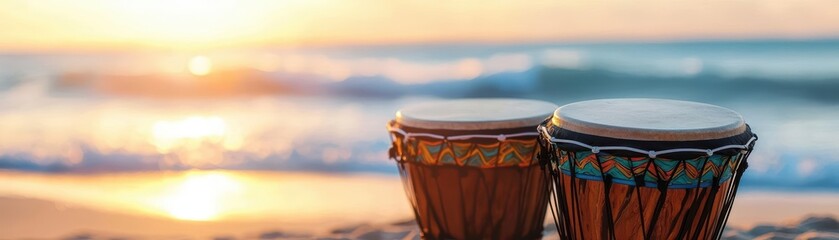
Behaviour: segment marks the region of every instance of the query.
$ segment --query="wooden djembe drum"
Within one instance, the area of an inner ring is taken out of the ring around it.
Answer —
[[[538,128],[542,134],[540,158],[554,195],[550,204],[561,239],[719,239],[732,206],[740,179],[747,166],[747,159],[757,138],[739,114],[726,108],[691,102],[654,99],[608,99],[573,103],[561,107]]]
[[[538,150],[536,127],[556,109],[556,105],[542,101],[506,99],[472,99],[434,102],[409,106],[399,111],[395,120],[391,121],[388,126],[393,142],[391,156],[397,163],[409,200],[412,205],[423,239],[541,239],[549,195],[546,179],[535,157]]]

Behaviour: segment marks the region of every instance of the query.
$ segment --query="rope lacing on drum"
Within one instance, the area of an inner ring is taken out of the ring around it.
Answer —
[[[479,134],[455,135],[451,136],[445,136],[436,134],[424,133],[409,133],[399,128],[388,125],[387,128],[392,133],[397,133],[404,136],[403,141],[407,141],[410,137],[425,137],[438,139],[445,140],[464,140],[480,138],[487,139],[496,139],[502,142],[509,138],[523,137],[528,136],[537,136],[541,135],[537,132],[530,132],[510,134],[499,134],[495,135]]]
[[[659,155],[669,154],[673,153],[692,152],[704,153],[709,156],[710,156],[719,151],[733,149],[748,150],[752,144],[758,138],[753,136],[743,145],[728,145],[719,147],[712,149],[684,148],[679,148],[656,151],[654,150],[647,150],[623,146],[594,146],[574,140],[554,138],[548,132],[546,127],[542,126],[538,127],[539,133],[546,139],[550,139],[550,142],[556,143],[571,144],[590,149],[594,153],[598,153],[605,150],[616,150],[629,151],[647,155],[651,158],[655,158]]]

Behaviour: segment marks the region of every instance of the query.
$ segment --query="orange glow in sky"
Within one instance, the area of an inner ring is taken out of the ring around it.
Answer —
[[[243,1],[225,0],[94,0],[81,2],[56,0],[31,1],[11,0],[0,3],[0,50],[53,49],[101,49],[135,47],[191,50],[235,46],[278,46],[306,44],[333,44],[468,41],[529,41],[595,39],[618,40],[632,39],[651,40],[692,38],[819,37],[839,35],[839,14],[835,14],[835,2],[830,0],[811,0],[791,1],[769,0],[707,1],[699,0],[675,1],[646,0],[632,1],[611,0],[601,1],[555,1],[471,0],[435,2],[408,0],[368,0],[346,1],[310,0]]]

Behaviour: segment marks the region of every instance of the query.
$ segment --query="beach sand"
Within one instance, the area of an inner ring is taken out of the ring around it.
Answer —
[[[346,175],[313,173],[248,172],[229,172],[207,171],[188,173],[156,173],[101,175],[58,175],[0,171],[0,239],[312,239],[417,239],[418,234],[398,176],[367,174]],[[726,233],[727,239],[839,239],[839,226],[834,217],[839,216],[839,193],[811,192],[767,192],[747,190],[738,194]],[[182,205],[172,205],[176,207],[200,206],[201,202],[222,203],[231,199],[233,207],[214,206],[218,217],[199,220],[183,218],[203,216],[167,211],[167,205],[161,206],[139,200],[139,196],[161,195],[163,199],[179,199],[180,195],[167,192],[173,185],[176,190],[207,196]],[[208,193],[184,188],[196,181],[190,179],[211,179]],[[228,176],[232,182],[241,185],[236,191],[219,192],[225,182],[218,176]],[[552,219],[547,217],[545,239],[558,239],[552,227]]]
[[[84,208],[63,206],[59,203],[40,200],[4,197],[0,199],[0,212],[5,213],[0,220],[0,239],[180,239],[382,239],[419,239],[418,230],[413,219],[409,218],[399,221],[377,224],[361,222],[341,225],[325,224],[327,231],[306,231],[312,228],[273,221],[229,221],[207,222],[184,221],[136,216],[104,212]],[[756,212],[746,212],[748,208],[740,207],[733,213],[745,225],[730,224],[722,239],[839,239],[839,222],[833,217],[825,214],[829,209],[818,215],[801,214],[787,215],[794,212],[788,208],[777,214],[767,214]],[[548,219],[543,239],[559,239],[550,219]],[[769,216],[763,219],[773,219],[782,215],[789,218],[781,221],[755,220],[747,223],[746,219],[757,219],[761,216]],[[743,205],[757,203],[745,200]],[[758,209],[762,204],[756,204],[754,209]],[[749,199],[757,196],[748,196],[743,199]],[[775,212],[770,210],[761,212]]]

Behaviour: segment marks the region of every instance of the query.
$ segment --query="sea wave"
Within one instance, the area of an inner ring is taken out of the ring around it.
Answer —
[[[53,55],[0,55],[0,118],[0,168],[26,171],[83,173],[94,172],[179,170],[193,168],[292,171],[356,171],[397,173],[385,154],[390,143],[383,127],[396,110],[408,104],[440,98],[495,97],[536,98],[561,104],[596,98],[637,97],[669,98],[705,102],[728,107],[741,113],[761,137],[743,184],[755,188],[818,189],[839,190],[839,150],[834,136],[839,135],[839,94],[838,41],[783,42],[752,42],[643,44],[639,43],[590,44],[447,45],[257,51],[206,55],[220,62],[208,76],[195,76],[167,66],[189,61],[190,56],[168,56],[125,54]]]

